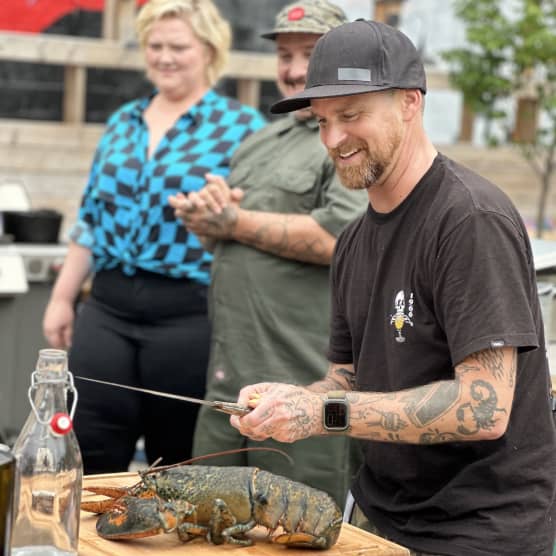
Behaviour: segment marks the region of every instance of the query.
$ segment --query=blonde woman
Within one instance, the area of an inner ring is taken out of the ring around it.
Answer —
[[[259,112],[219,94],[212,88],[226,65],[230,44],[230,29],[211,0],[150,0],[137,15],[137,31],[145,57],[146,73],[154,88],[151,96],[126,103],[110,117],[95,156],[64,265],[56,283],[44,317],[44,335],[52,347],[69,348],[70,369],[78,375],[202,398],[205,391],[205,379],[210,339],[206,297],[211,256],[203,250],[198,238],[183,227],[166,201],[169,195],[197,191],[206,183],[206,174],[228,176],[230,158],[243,139],[265,124]],[[166,464],[189,458],[197,413],[196,406],[79,381],[80,398],[74,424],[82,450],[86,474],[127,470],[138,438],[144,436],[148,463],[161,456]],[[75,304],[83,283],[93,273],[91,294],[76,315]]]

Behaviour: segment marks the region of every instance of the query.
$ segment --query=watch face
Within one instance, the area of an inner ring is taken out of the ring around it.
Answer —
[[[324,419],[324,425],[326,429],[344,430],[347,428],[348,420],[348,409],[346,403],[342,402],[338,402],[328,401],[325,406]]]

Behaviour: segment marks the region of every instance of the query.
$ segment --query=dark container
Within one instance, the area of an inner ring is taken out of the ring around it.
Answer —
[[[7,446],[0,444],[0,556],[9,556],[11,551],[11,538],[14,503],[15,477],[15,460],[11,452]]]
[[[15,242],[26,243],[58,243],[59,239],[59,234],[63,216],[60,212],[54,210],[44,209],[39,210],[21,211],[6,211],[3,213],[4,227],[4,233],[13,236]]]

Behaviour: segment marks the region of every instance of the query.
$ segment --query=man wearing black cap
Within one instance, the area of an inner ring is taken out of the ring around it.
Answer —
[[[253,439],[273,438],[285,442],[326,434],[345,434],[365,440],[365,462],[352,488],[357,509],[378,533],[411,549],[413,554],[460,556],[552,556],[555,531],[556,432],[550,393],[550,380],[531,249],[524,223],[507,196],[487,180],[438,153],[424,131],[422,116],[426,86],[424,69],[414,46],[401,32],[382,24],[361,20],[332,29],[318,41],[311,58],[305,90],[273,105],[274,112],[285,112],[311,106],[319,121],[321,137],[346,188],[367,190],[369,205],[366,214],[345,229],[338,240],[332,267],[332,327],[328,353],[330,365],[326,380],[304,387],[266,382],[242,389],[238,402],[247,404],[254,394],[261,395],[259,404],[247,417],[231,419],[232,425]]]
[[[213,331],[206,394],[207,399],[233,400],[244,385],[262,380],[306,383],[321,379],[326,371],[326,346],[329,330],[330,301],[329,267],[336,239],[342,228],[365,210],[366,196],[364,192],[346,191],[335,174],[334,167],[318,137],[318,125],[308,108],[270,124],[241,145],[232,160],[228,184],[219,176],[208,176],[208,184],[202,193],[171,201],[189,229],[216,242],[211,274],[210,312]],[[282,449],[294,459],[293,464],[276,453],[255,451],[217,459],[214,464],[258,466],[328,492],[342,505],[360,461],[354,446],[357,442],[346,437],[309,439],[295,445],[282,445],[270,440],[265,446]],[[332,28],[346,21],[344,11],[326,0],[299,0],[283,8],[277,15],[274,28],[263,36],[276,42],[278,61],[278,87],[284,96],[303,91],[309,57],[318,38]],[[231,428],[225,414],[201,410],[197,423],[194,444],[194,455],[256,445]],[[230,197],[233,187],[240,187],[244,197]],[[215,212],[204,211],[205,200]],[[213,194],[227,207],[222,211]]]

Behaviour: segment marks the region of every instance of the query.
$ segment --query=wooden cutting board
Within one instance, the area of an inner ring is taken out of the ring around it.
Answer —
[[[327,556],[410,556],[407,549],[348,524],[343,524],[338,542],[327,551],[286,548],[266,541],[264,530],[252,532],[255,544],[249,547],[242,547],[227,545],[214,546],[199,538],[185,544],[181,543],[176,534],[165,534],[152,537],[128,541],[111,541],[100,538],[96,532],[95,527],[97,516],[82,511],[80,525],[79,556],[139,556],[144,555],[155,556],[215,556],[227,554],[231,556],[229,551],[233,551],[233,556],[308,556],[321,554]],[[92,475],[84,478],[84,487],[91,485],[99,485],[122,486],[134,484],[138,479],[137,473],[123,473],[119,474]],[[83,491],[83,500],[95,499],[96,495]]]

